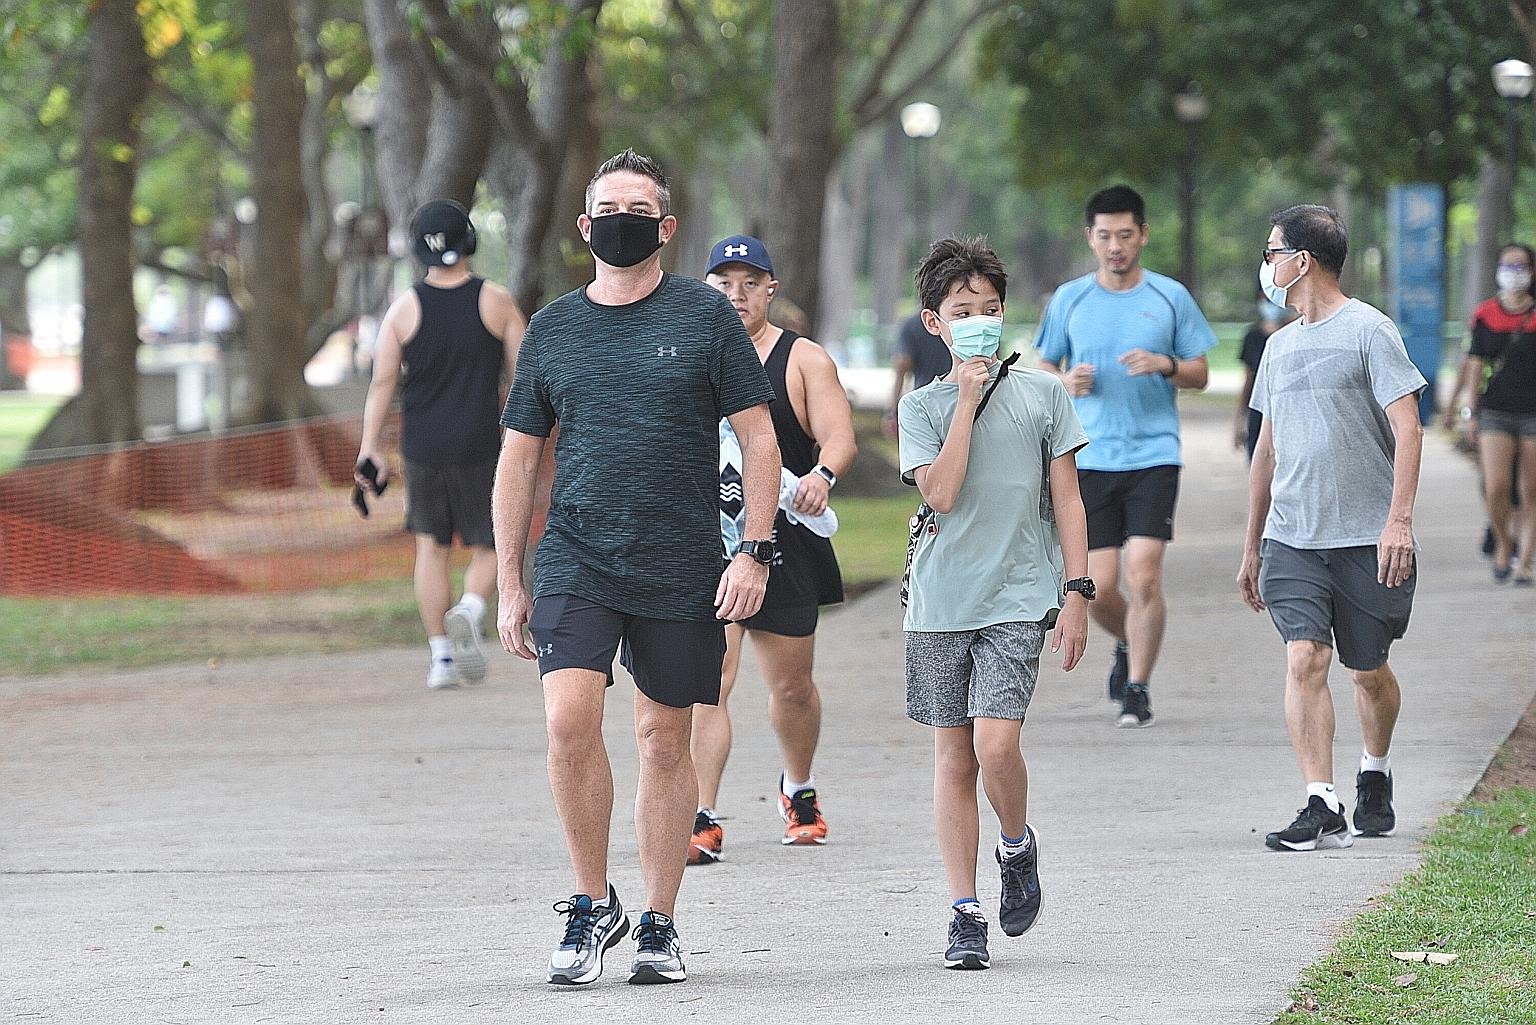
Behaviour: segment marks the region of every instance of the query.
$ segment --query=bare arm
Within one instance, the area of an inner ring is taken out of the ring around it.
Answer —
[[[1062,382],[1071,397],[1079,397],[1089,394],[1092,390],[1095,372],[1095,367],[1090,363],[1074,362],[1070,370],[1063,372],[1059,363],[1043,358],[1039,361],[1039,369],[1056,375]]]
[[[524,628],[531,613],[531,604],[523,577],[523,568],[535,497],[538,473],[547,439],[507,429],[504,434],[492,496],[493,528],[497,552],[499,596],[498,628],[505,650],[531,660],[535,655],[525,636]]]
[[[1412,521],[1421,466],[1423,432],[1419,417],[1419,398],[1416,393],[1403,396],[1389,404],[1385,410],[1396,443],[1393,464],[1393,492],[1387,520],[1378,544],[1378,581],[1389,587],[1399,586],[1406,581],[1413,567]]]
[[[782,461],[767,404],[746,408],[728,418],[742,448],[745,519],[744,540],[766,540],[771,537],[778,506]],[[731,560],[722,576],[716,598],[717,618],[730,622],[748,619],[760,609],[770,569],[745,553],[737,553]]]
[[[1234,431],[1234,446],[1240,449],[1247,443],[1247,425],[1248,415],[1250,411],[1249,406],[1256,378],[1256,372],[1253,367],[1244,365],[1244,381],[1240,391],[1236,409],[1236,415]]]
[[[1250,467],[1248,515],[1243,554],[1237,581],[1240,593],[1247,604],[1256,611],[1263,611],[1265,607],[1259,593],[1260,545],[1271,502],[1271,489],[1275,465],[1272,424],[1267,417],[1263,422]]]
[[[1086,517],[1080,493],[1074,452],[1052,459],[1049,469],[1049,485],[1063,557],[1065,577],[1069,580],[1089,576]],[[1069,672],[1078,663],[1086,647],[1088,620],[1088,602],[1081,593],[1073,591],[1066,594],[1064,607],[1059,617],[1051,649],[1053,653],[1064,648],[1063,669]]]
[[[516,360],[527,325],[527,320],[508,290],[487,282],[482,291],[482,317],[487,327],[503,344],[504,356],[504,381],[500,396],[503,407],[515,375]]]
[[[805,406],[811,435],[819,447],[819,461],[836,476],[842,476],[852,465],[858,451],[850,405],[833,361],[820,346],[811,343],[804,345],[797,344],[792,351],[792,364],[799,373],[804,389]],[[819,473],[811,472],[802,476],[792,503],[794,510],[818,516],[827,508],[831,485]]]
[[[913,362],[910,356],[903,352],[897,354],[892,361],[895,375],[892,397],[889,406],[888,415],[894,415],[904,392],[906,379],[913,369]]]
[[[381,485],[387,480],[390,472],[387,457],[381,447],[382,430],[399,381],[403,337],[414,331],[419,319],[419,309],[414,292],[407,292],[393,303],[381,323],[375,347],[371,379],[365,402],[362,432],[357,464],[370,458],[378,468],[378,480]],[[369,483],[359,474],[354,474],[359,487],[370,487]]]
[[[1203,390],[1209,382],[1209,369],[1207,357],[1203,355],[1187,360],[1179,360],[1164,353],[1156,353],[1140,348],[1130,350],[1119,358],[1119,362],[1125,366],[1131,376],[1159,375],[1167,377],[1176,388]]]
[[[1486,364],[1485,360],[1481,357],[1468,354],[1463,359],[1459,369],[1457,383],[1451,397],[1450,405],[1446,412],[1446,426],[1454,426],[1459,408],[1465,406],[1475,412],[1479,408],[1481,396],[1477,384],[1482,378]]]

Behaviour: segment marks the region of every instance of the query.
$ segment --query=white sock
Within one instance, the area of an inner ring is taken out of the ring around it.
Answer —
[[[970,898],[954,902],[953,907],[954,910],[968,914],[976,918],[984,920],[985,916],[980,902],[974,898]]]
[[[1015,842],[1000,831],[998,848],[1005,860],[1027,852],[1032,845],[1032,841],[1029,829],[1027,827],[1022,838]]]
[[[459,600],[458,605],[468,611],[474,623],[478,625],[482,622],[486,607],[485,599],[475,593],[466,591]]]
[[[428,637],[430,650],[433,658],[439,660],[453,661],[453,647],[451,639],[445,635]]]
[[[701,805],[698,809],[698,813],[703,814],[713,823],[717,823],[719,818],[715,810]]]
[[[1360,763],[1360,771],[1375,771],[1390,775],[1390,751],[1379,758],[1371,755],[1368,751],[1363,751]]]
[[[1331,782],[1308,782],[1306,791],[1309,798],[1315,796],[1321,798],[1331,811],[1337,814],[1340,810],[1341,805],[1334,786]]]
[[[805,789],[814,788],[814,774],[804,782],[792,781],[786,772],[782,777],[782,783],[781,785],[784,796],[792,798],[798,792]]]

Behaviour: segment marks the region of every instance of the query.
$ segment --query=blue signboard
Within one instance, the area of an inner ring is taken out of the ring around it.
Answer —
[[[1392,246],[1388,261],[1389,312],[1403,336],[1409,357],[1430,384],[1421,399],[1421,419],[1427,422],[1433,412],[1436,376],[1442,362],[1443,326],[1445,313],[1444,276],[1444,193],[1439,185],[1417,184],[1391,187],[1388,198],[1389,235]]]

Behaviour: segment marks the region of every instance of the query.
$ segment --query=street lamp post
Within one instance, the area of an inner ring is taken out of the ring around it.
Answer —
[[[914,200],[921,212],[920,222],[927,243],[931,244],[934,233],[932,207],[925,162],[926,152],[923,142],[932,139],[938,132],[941,122],[941,110],[933,104],[925,102],[916,102],[904,106],[900,114],[900,120],[903,132],[912,142],[914,170]],[[919,256],[927,252],[924,243],[919,242]]]
[[[1181,200],[1181,279],[1190,293],[1198,297],[1196,231],[1198,170],[1199,162],[1199,126],[1210,116],[1211,104],[1198,83],[1191,81],[1184,90],[1173,96],[1173,107],[1176,118],[1186,127],[1186,146],[1181,168],[1180,196]]]
[[[1518,118],[1519,107],[1531,96],[1533,84],[1533,68],[1529,63],[1516,59],[1507,59],[1493,66],[1492,75],[1496,91],[1506,102],[1506,163],[1510,184],[1507,196],[1507,223],[1513,232],[1515,220],[1514,192],[1518,177],[1519,123]]]

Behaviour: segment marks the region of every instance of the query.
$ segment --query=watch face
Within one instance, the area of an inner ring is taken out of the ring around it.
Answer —
[[[757,562],[767,565],[773,562],[777,554],[774,542],[767,540],[744,543],[743,547],[744,551],[747,545],[753,545],[749,553]]]

